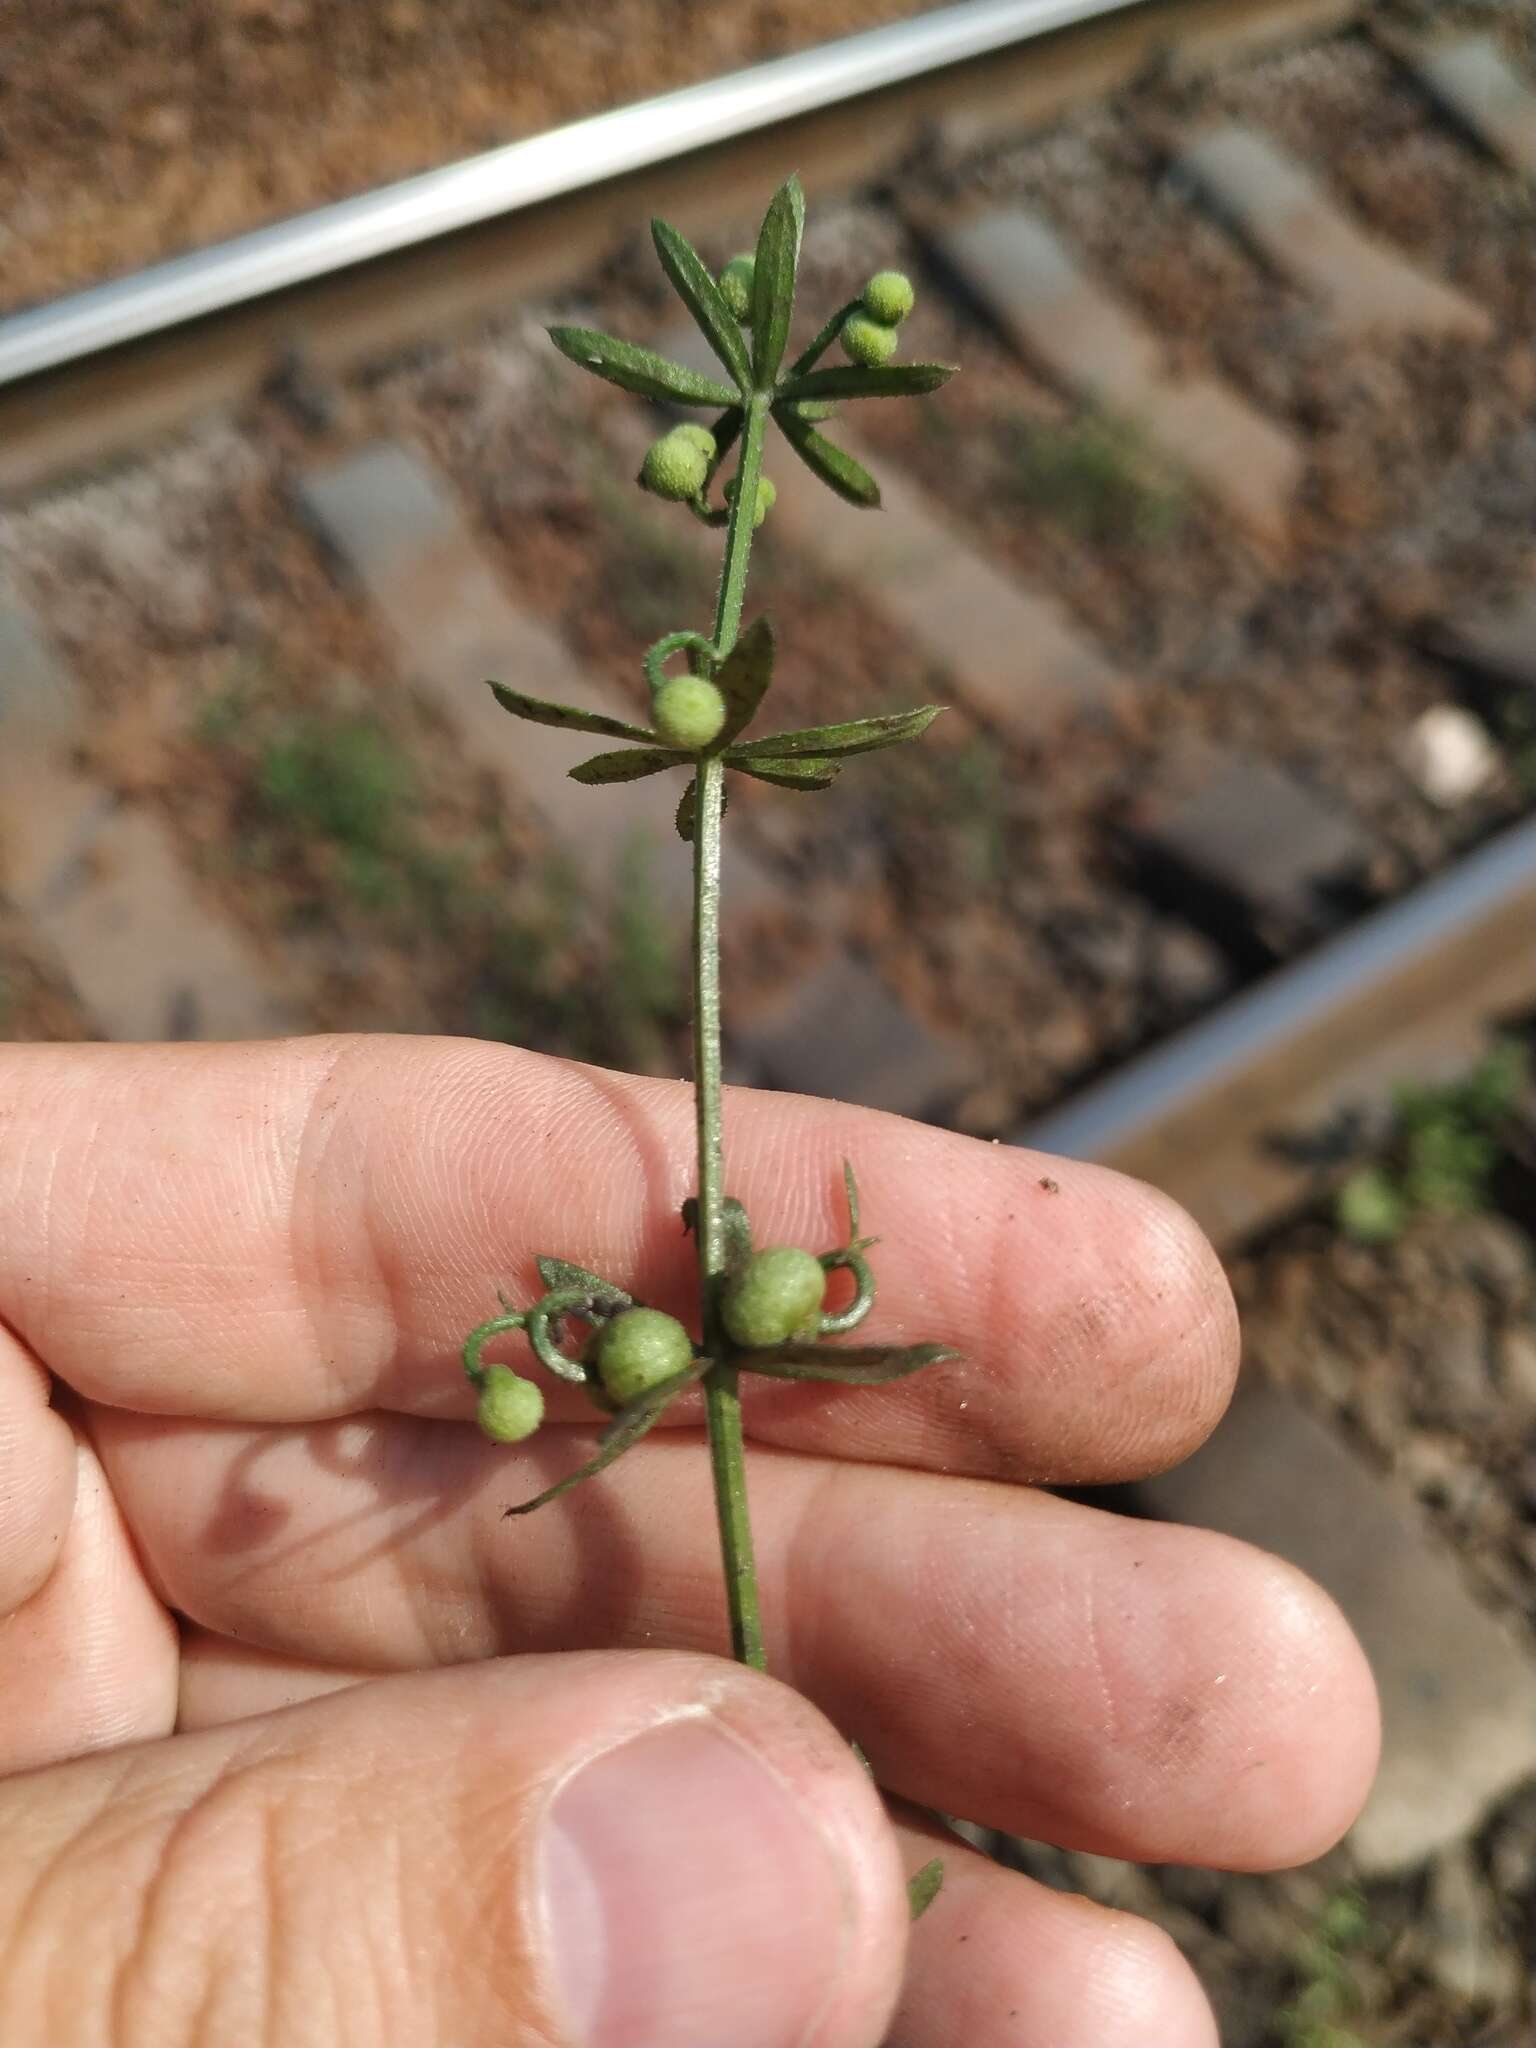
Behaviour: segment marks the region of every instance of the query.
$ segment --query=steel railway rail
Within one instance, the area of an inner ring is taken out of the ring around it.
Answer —
[[[580,276],[610,244],[615,207],[722,210],[780,170],[787,147],[825,185],[854,182],[891,162],[893,134],[905,142],[920,123],[963,109],[968,117],[1037,120],[1127,79],[1160,50],[1235,51],[1347,19],[1354,0],[965,0],[961,3],[573,123],[0,318],[0,491],[14,492],[119,451],[203,407],[241,394],[297,335],[319,367],[333,372],[422,339],[522,292],[547,292]]]

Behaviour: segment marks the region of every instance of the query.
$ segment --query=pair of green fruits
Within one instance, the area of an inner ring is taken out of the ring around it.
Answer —
[[[777,1247],[757,1253],[726,1284],[720,1314],[726,1334],[741,1350],[759,1350],[800,1337],[816,1337],[828,1275],[817,1256],[797,1247]],[[588,1350],[605,1394],[620,1409],[686,1371],[694,1359],[694,1344],[683,1324],[666,1312],[639,1306],[624,1310],[595,1333]],[[497,1442],[519,1442],[531,1435],[543,1419],[544,1403],[540,1388],[503,1365],[489,1367],[476,1411],[480,1430]]]

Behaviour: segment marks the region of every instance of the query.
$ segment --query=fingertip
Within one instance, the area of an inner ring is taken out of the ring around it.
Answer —
[[[1162,1930],[1135,1916],[1041,1884],[952,1841],[943,1846],[947,1878],[936,1902],[915,1928],[894,2038],[937,2048],[1158,2048],[1217,2048],[1218,2036],[1210,2006],[1189,1962]],[[904,1829],[909,1862],[927,1858],[937,1845],[929,1829]]]
[[[1012,1164],[1017,1198],[998,1219],[993,1248],[995,1323],[1000,1332],[1044,1325],[1030,1360],[1031,1398],[1051,1419],[1049,1476],[1080,1485],[1138,1479],[1177,1463],[1209,1437],[1231,1400],[1240,1357],[1236,1308],[1221,1260],[1191,1215],[1161,1191],[1107,1168],[1022,1152]]]
[[[1368,1660],[1341,1610],[1327,1593],[1291,1564],[1263,1552],[1249,1553],[1261,1562],[1267,1583],[1255,1590],[1266,1617],[1265,1655],[1273,1689],[1272,1750],[1277,1763],[1269,1791],[1234,1809],[1245,1813],[1246,1829],[1222,1861],[1234,1870],[1266,1871],[1301,1866],[1329,1852],[1357,1819],[1368,1798],[1380,1760],[1382,1729],[1379,1696]],[[1262,1762],[1266,1745],[1260,1741],[1250,1762]]]
[[[1154,1421],[1145,1450],[1148,1470],[1166,1469],[1190,1454],[1212,1433],[1230,1403],[1237,1381],[1241,1352],[1237,1307],[1224,1265],[1207,1235],[1183,1207],[1162,1191],[1142,1183],[1131,1183],[1140,1198],[1142,1221],[1137,1251],[1151,1313],[1168,1336],[1165,1350],[1150,1360],[1149,1370],[1158,1375],[1165,1399],[1148,1404]]]
[[[1084,2038],[1084,2048],[1125,2048],[1145,2048],[1152,2038],[1163,2048],[1221,2048],[1213,2011],[1191,1965],[1165,1930],[1131,1914],[1076,1897],[1071,1902],[1087,1920],[1085,1931],[1092,1943],[1092,1961],[1087,1973],[1095,2005],[1094,2032]],[[1158,2014],[1157,2034],[1149,2038],[1145,2017],[1150,2010]]]

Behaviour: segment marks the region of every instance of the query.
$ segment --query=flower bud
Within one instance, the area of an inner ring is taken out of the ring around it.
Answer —
[[[641,486],[661,498],[676,501],[689,501],[703,488],[708,471],[709,457],[683,429],[675,429],[653,443],[646,453],[640,475]]]
[[[895,351],[897,343],[896,330],[865,313],[849,314],[842,324],[840,338],[844,352],[852,362],[865,367],[878,367],[888,362]]]
[[[863,307],[870,317],[886,326],[896,327],[913,309],[915,295],[911,282],[904,274],[893,270],[885,270],[871,277],[861,294]]]
[[[756,261],[751,253],[744,253],[736,256],[727,263],[719,278],[720,292],[735,319],[745,322],[750,314]]]
[[[495,1442],[514,1443],[525,1440],[537,1430],[543,1418],[545,1405],[542,1392],[536,1384],[517,1375],[509,1366],[497,1363],[485,1368],[485,1377],[476,1408],[476,1422],[482,1433]]]
[[[726,707],[721,691],[707,679],[690,675],[679,675],[666,680],[653,701],[653,721],[656,731],[672,746],[691,752],[697,752],[708,746],[718,735],[725,721]]]
[[[671,430],[675,437],[699,449],[705,456],[707,461],[712,461],[716,455],[717,447],[714,435],[709,429],[695,422],[686,422]]]
[[[722,1318],[728,1335],[744,1349],[762,1349],[795,1337],[817,1335],[827,1277],[816,1256],[798,1247],[780,1247],[758,1252],[728,1283],[722,1299]]]
[[[776,487],[767,475],[759,474],[753,522],[754,530],[760,529],[776,500]],[[733,478],[725,485],[725,498],[734,505],[738,478]]]
[[[669,1314],[638,1306],[621,1312],[603,1331],[598,1348],[599,1373],[605,1390],[621,1407],[684,1370],[692,1361],[693,1345],[684,1326]]]
[[[825,400],[796,401],[791,408],[797,417],[808,423],[817,424],[828,420],[836,415],[837,407],[834,402]]]

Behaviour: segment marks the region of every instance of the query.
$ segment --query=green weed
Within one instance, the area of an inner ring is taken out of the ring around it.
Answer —
[[[1296,1955],[1297,1992],[1277,2017],[1279,2048],[1365,2048],[1364,2042],[1345,2024],[1357,2003],[1349,1959],[1367,1943],[1372,1929],[1365,1897],[1351,1888],[1336,1892],[1321,1909],[1317,1921]]]
[[[1174,539],[1184,525],[1190,501],[1187,486],[1157,463],[1140,433],[1130,423],[1089,411],[1066,423],[1017,418],[1005,423],[1000,440],[1004,458],[1001,485],[1013,502],[1048,516],[1088,541],[1102,545],[1156,546]]]
[[[1528,1048],[1516,1040],[1497,1044],[1467,1075],[1448,1083],[1406,1087],[1397,1092],[1391,1136],[1383,1159],[1352,1174],[1340,1190],[1334,1208],[1339,1229],[1360,1243],[1386,1243],[1396,1239],[1415,1216],[1426,1213],[1449,1215],[1473,1213],[1488,1206],[1492,1181],[1505,1156],[1503,1128],[1531,1080]]]

